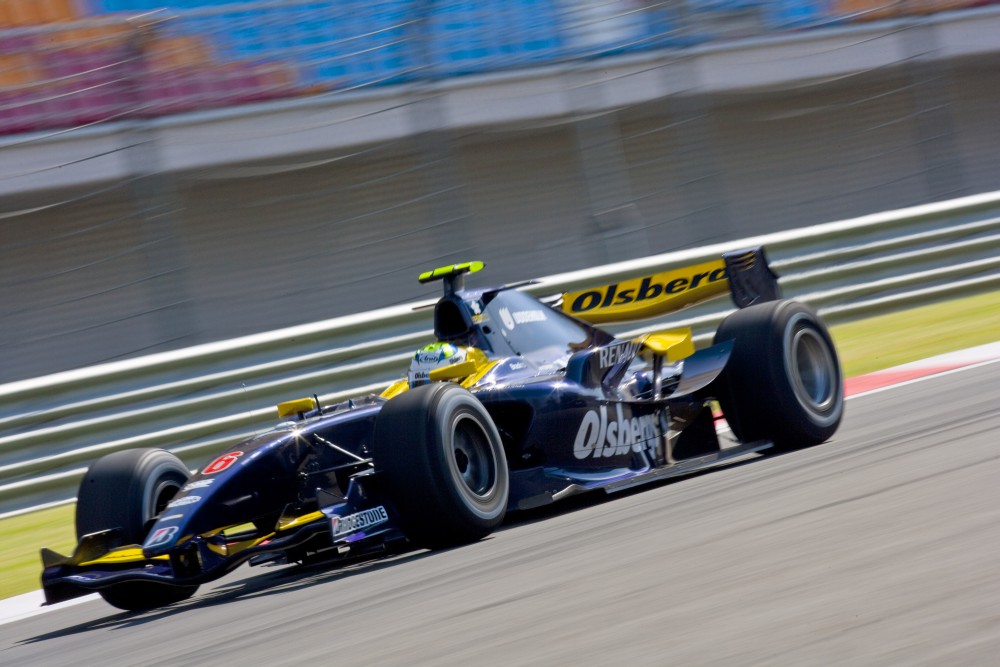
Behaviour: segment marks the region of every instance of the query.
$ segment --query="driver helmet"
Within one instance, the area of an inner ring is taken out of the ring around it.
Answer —
[[[408,376],[409,384],[411,388],[431,382],[428,376],[432,370],[464,362],[467,358],[466,349],[449,343],[438,342],[426,346],[416,351],[411,361]]]

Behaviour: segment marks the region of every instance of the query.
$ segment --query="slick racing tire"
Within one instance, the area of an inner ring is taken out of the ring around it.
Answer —
[[[742,441],[771,440],[778,452],[818,444],[830,438],[838,428],[844,409],[843,381],[838,356],[829,332],[814,310],[805,304],[791,300],[780,300],[750,306],[732,313],[723,321],[715,335],[714,342],[733,341],[735,347],[719,380],[718,398],[723,412],[734,434]]]
[[[504,519],[509,494],[509,474],[503,446],[495,424],[481,403],[467,390],[452,383],[435,383],[411,389],[384,405],[376,421],[373,441],[375,466],[384,479],[386,493],[394,502],[406,536],[419,547],[442,548],[476,541],[490,534]]]
[[[145,538],[148,522],[162,511],[178,491],[190,479],[190,472],[175,455],[160,449],[132,449],[113,453],[99,459],[88,470],[79,487],[76,510],[76,531],[78,539],[89,533],[116,528],[121,529],[122,544],[142,544]],[[109,604],[128,611],[138,611],[163,606],[189,598],[196,592],[198,586],[174,586],[145,582],[118,583],[98,591]]]

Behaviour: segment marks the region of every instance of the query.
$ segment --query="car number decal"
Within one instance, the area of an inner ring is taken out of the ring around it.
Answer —
[[[243,453],[242,451],[233,451],[220,456],[210,463],[202,472],[203,475],[214,474],[221,472],[232,466]]]

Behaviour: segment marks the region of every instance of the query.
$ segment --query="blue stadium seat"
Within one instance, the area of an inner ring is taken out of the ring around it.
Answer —
[[[239,3],[245,4],[248,0],[84,0],[89,6],[92,13],[101,13],[125,11],[147,11],[164,8],[179,9],[195,9]]]
[[[770,0],[765,6],[765,15],[768,27],[774,30],[778,30],[790,28],[798,28],[821,25],[831,18],[831,10],[826,0]]]
[[[431,4],[406,0],[319,0],[296,2],[229,0],[90,0],[106,11],[142,11],[165,6],[173,8],[178,21],[169,22],[177,31],[209,38],[221,60],[278,61],[295,64],[306,84],[324,89],[399,82],[427,76],[446,76],[493,71],[569,57],[595,57],[617,53],[687,45],[700,40],[679,30],[682,19],[678,3],[613,1],[593,5],[568,3],[564,0],[437,0]],[[739,11],[766,5],[769,23],[779,28],[803,26],[822,19],[826,0],[687,0],[685,12]],[[426,18],[415,14],[424,7],[431,12]],[[418,48],[424,39],[430,39],[427,48]]]
[[[317,0],[312,2],[282,4],[273,2],[241,3],[227,11],[178,11],[177,20],[169,24],[172,29],[184,34],[200,35],[210,39],[219,57],[224,60],[258,62],[277,61],[295,64],[300,73],[301,83],[320,88],[353,86],[402,81],[410,67],[404,32],[410,4],[407,0],[384,0],[374,3],[357,0]],[[188,0],[188,4],[207,4],[196,0]]]
[[[472,73],[507,68],[528,62],[542,60],[553,60],[561,55],[562,45],[558,28],[557,0],[447,0],[434,4],[432,14],[428,21],[428,32],[433,41],[430,56],[432,70],[439,75]]]

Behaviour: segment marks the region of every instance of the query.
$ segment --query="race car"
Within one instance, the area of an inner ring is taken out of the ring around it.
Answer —
[[[727,253],[718,260],[567,294],[544,302],[513,286],[465,289],[465,277],[483,268],[481,261],[451,265],[420,274],[420,282],[442,281],[444,292],[433,308],[435,343],[416,351],[406,375],[382,392],[334,405],[320,405],[315,397],[280,403],[278,426],[228,448],[193,476],[182,461],[164,449],[119,450],[94,462],[81,482],[76,505],[77,548],[67,557],[43,548],[43,587],[47,605],[96,591],[115,608],[138,611],[175,603],[192,596],[198,587],[247,562],[254,565],[366,559],[405,549],[449,547],[479,540],[497,528],[507,515],[591,491],[612,492],[695,471],[753,453],[785,450],[823,443],[835,433],[843,413],[843,384],[837,353],[825,325],[808,305],[783,298],[761,247]],[[594,325],[653,317],[729,291],[738,308],[719,325],[712,344],[696,350],[690,329],[665,329],[627,339],[617,338]]]

